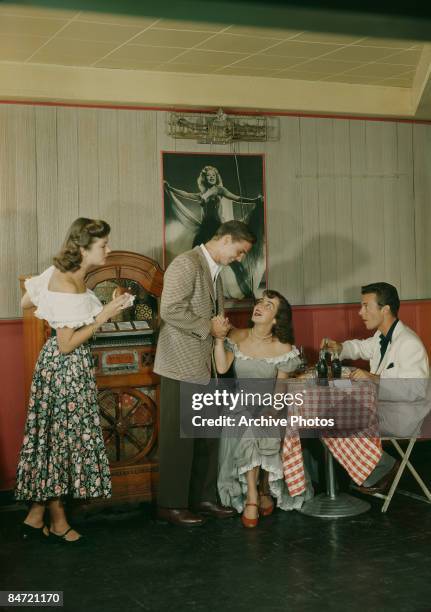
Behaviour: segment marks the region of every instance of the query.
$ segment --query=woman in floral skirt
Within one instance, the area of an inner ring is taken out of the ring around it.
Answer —
[[[21,301],[23,309],[36,306],[35,316],[46,320],[56,331],[56,336],[47,340],[40,353],[33,376],[23,443],[18,464],[15,497],[32,503],[22,526],[22,534],[25,539],[48,536],[69,543],[76,543],[83,537],[69,526],[61,498],[66,495],[76,498],[111,497],[111,479],[98,412],[96,384],[88,341],[100,326],[129,305],[130,296],[125,293],[103,306],[93,292],[86,288],[84,279],[90,269],[104,264],[110,250],[108,244],[110,227],[105,221],[79,218],[72,224],[60,253],[53,260],[54,264],[38,276],[25,281],[26,292]],[[50,515],[50,528],[46,527],[44,516],[47,508]]]

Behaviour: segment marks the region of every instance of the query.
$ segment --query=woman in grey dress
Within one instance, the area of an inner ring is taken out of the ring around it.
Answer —
[[[223,435],[220,443],[218,489],[222,505],[234,507],[238,512],[242,512],[242,522],[245,527],[256,527],[259,516],[267,516],[273,512],[275,497],[278,507],[284,510],[299,509],[305,499],[312,495],[311,489],[301,496],[291,497],[284,481],[280,449],[280,439],[275,437],[255,437],[248,431],[240,438]],[[293,333],[290,303],[279,292],[267,290],[255,305],[251,320],[251,327],[246,329],[231,329],[226,339],[216,339],[214,353],[218,373],[226,373],[233,363],[236,378],[285,379],[300,366],[299,352],[293,344]]]

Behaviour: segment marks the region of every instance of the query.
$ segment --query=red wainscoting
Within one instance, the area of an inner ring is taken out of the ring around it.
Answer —
[[[339,305],[293,306],[293,320],[296,346],[303,346],[310,362],[316,362],[318,354],[318,349],[322,338],[326,336],[339,341],[351,338],[366,338],[369,334],[365,328],[358,314],[359,308],[358,304],[343,304]],[[418,333],[427,348],[429,355],[431,355],[431,300],[403,301],[399,314],[400,318],[410,327]],[[240,310],[233,310],[228,313],[231,321],[237,327],[245,327],[249,319],[250,311]]]
[[[24,396],[23,323],[21,319],[14,320],[0,320],[0,450],[0,490],[13,488],[14,484],[16,465],[22,439],[26,413],[26,400]]]
[[[351,338],[364,338],[370,335],[365,328],[363,323],[358,314],[359,308],[358,304],[348,305],[303,306],[293,307],[293,318],[295,334],[295,342],[297,346],[303,345],[307,355],[312,360],[316,360],[318,348],[322,338],[326,336],[339,341]],[[431,300],[416,300],[402,303],[399,314],[400,319],[420,336],[431,357]]]
[[[0,490],[13,489],[16,464],[21,443],[26,413],[26,401],[23,390],[24,373],[23,368],[23,329],[22,320],[0,321]],[[297,346],[303,345],[310,364],[316,360],[321,338],[327,336],[340,341],[350,338],[364,338],[368,335],[358,314],[358,304],[335,305],[297,306],[293,308],[293,316],[295,332],[295,342]],[[431,356],[431,299],[403,302],[400,311],[400,318],[420,335]],[[237,310],[229,313],[232,322],[237,326],[246,326],[249,316],[249,311]]]

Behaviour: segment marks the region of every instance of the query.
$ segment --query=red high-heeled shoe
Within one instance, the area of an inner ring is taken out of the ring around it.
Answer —
[[[275,504],[273,500],[272,501],[271,505],[264,507],[261,505],[259,505],[259,515],[262,516],[269,516],[273,513],[275,506]],[[268,494],[264,496],[267,497],[271,497]]]
[[[249,528],[253,528],[257,527],[259,518],[259,516],[255,518],[248,518],[244,516],[244,513],[242,513],[241,518],[242,523],[244,527]],[[259,511],[258,504],[254,503],[247,503],[246,502],[245,507],[250,506],[255,506],[258,510]]]

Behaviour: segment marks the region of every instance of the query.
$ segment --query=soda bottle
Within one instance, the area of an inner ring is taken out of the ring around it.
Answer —
[[[298,370],[301,373],[306,371],[308,363],[307,360],[304,350],[303,346],[300,346],[299,353],[300,364]]]
[[[332,376],[335,380],[341,378],[342,369],[342,365],[337,352],[336,352],[332,354],[331,359],[331,366]]]
[[[316,366],[317,374],[317,383],[320,385],[328,385],[328,366],[326,360],[326,353],[325,349],[321,349],[319,353],[319,360]]]

